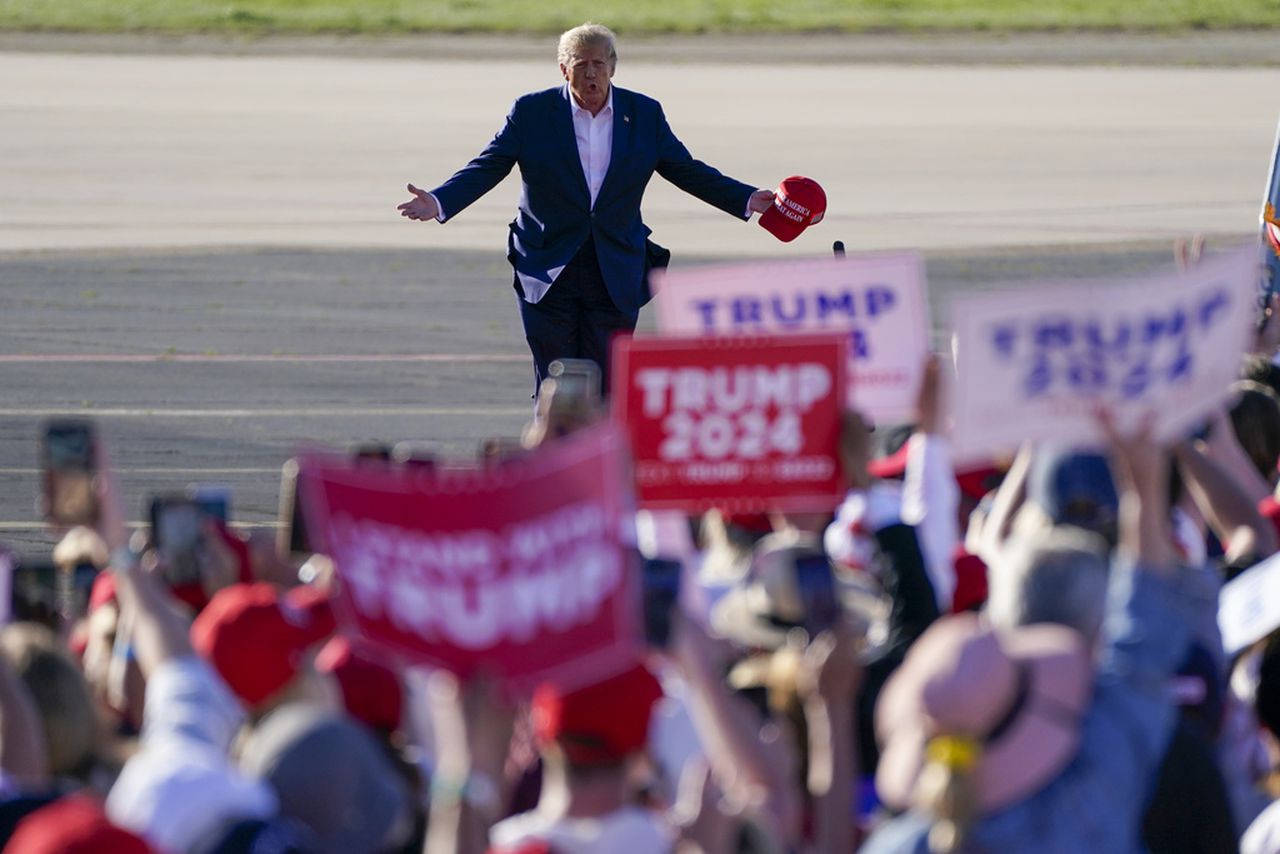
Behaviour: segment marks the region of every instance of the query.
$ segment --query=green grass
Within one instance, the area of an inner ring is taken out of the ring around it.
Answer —
[[[1280,0],[843,0],[712,0],[708,2],[655,2],[648,0],[325,0],[0,0],[0,30],[256,34],[278,33],[333,33],[400,34],[420,32],[504,32],[555,33],[585,20],[603,21],[626,35],[645,33],[986,30],[1009,31],[1073,29],[1172,31],[1211,28],[1256,28],[1280,26]]]

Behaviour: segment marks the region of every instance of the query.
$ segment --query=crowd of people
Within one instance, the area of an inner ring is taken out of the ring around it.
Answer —
[[[1223,405],[1194,436],[1161,448],[1146,426],[1121,432],[1104,409],[1097,414],[1108,445],[1092,450],[1029,446],[979,469],[956,470],[949,457],[939,360],[928,362],[913,424],[895,430],[849,413],[839,448],[850,492],[828,515],[741,514],[716,510],[675,520],[691,534],[683,552],[644,555],[679,562],[685,582],[662,640],[606,680],[586,685],[545,684],[520,697],[483,675],[466,680],[399,661],[344,630],[334,612],[343,574],[323,554],[295,563],[274,542],[208,522],[197,582],[176,590],[144,532],[129,532],[105,447],[97,453],[96,525],[66,531],[52,557],[64,576],[90,565],[98,571],[86,603],[40,622],[13,622],[0,632],[0,836],[4,851],[193,854],[220,852],[560,852],[750,852],[1279,851],[1280,632],[1226,655],[1218,625],[1219,588],[1276,553],[1280,523],[1280,371],[1264,341]],[[603,414],[558,403],[552,378],[520,452],[534,454]],[[639,528],[673,522],[640,512]]]

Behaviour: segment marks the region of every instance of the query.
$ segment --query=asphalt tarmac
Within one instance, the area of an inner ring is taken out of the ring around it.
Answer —
[[[10,37],[0,49],[0,298],[0,539],[31,553],[50,543],[35,511],[37,425],[54,414],[89,414],[100,423],[137,520],[149,494],[203,481],[231,485],[237,522],[267,528],[275,522],[279,466],[300,445],[336,446],[371,438],[433,443],[443,455],[469,456],[483,436],[514,436],[530,413],[532,376],[501,246],[517,189],[514,177],[448,226],[408,223],[395,216],[407,180],[431,187],[487,141],[515,94],[556,83],[554,62],[491,50],[469,56],[215,55],[192,51],[114,54],[14,44]],[[1276,120],[1265,95],[1278,89],[1280,70],[1265,68],[954,66],[753,61],[751,45],[685,63],[660,56],[626,62],[625,44],[617,82],[662,98],[672,124],[694,153],[737,177],[766,186],[793,172],[818,177],[832,201],[825,221],[791,245],[707,208],[656,179],[646,199],[645,218],[680,263],[824,255],[838,238],[852,250],[919,247],[926,253],[936,327],[944,328],[949,293],[1027,279],[1114,275],[1170,264],[1174,237],[1206,232],[1213,247],[1236,243],[1254,233]]]
[[[54,416],[91,416],[107,439],[130,508],[142,521],[148,495],[182,490],[188,483],[219,483],[232,487],[235,520],[253,527],[270,527],[276,520],[280,465],[302,447],[342,448],[360,440],[409,441],[458,459],[471,456],[485,436],[516,436],[531,413],[532,372],[505,263],[490,252],[431,250],[240,250],[173,252],[66,252],[0,255],[0,369],[5,394],[0,406],[0,540],[33,554],[51,543],[34,509],[38,493],[37,438],[41,421]],[[1068,278],[1141,272],[1172,264],[1172,253],[1164,242],[1097,248],[1059,247],[938,253],[926,258],[936,327],[944,328],[948,296],[958,290],[999,286],[1031,278]],[[730,259],[686,256],[677,265]],[[644,310],[641,328],[653,328],[651,310]]]

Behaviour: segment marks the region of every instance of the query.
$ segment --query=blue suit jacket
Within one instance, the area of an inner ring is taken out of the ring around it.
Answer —
[[[566,265],[590,234],[594,239],[603,278],[617,308],[632,314],[650,298],[646,277],[647,237],[651,233],[642,220],[640,206],[645,187],[655,172],[683,190],[743,220],[753,187],[732,179],[693,157],[670,129],[659,102],[640,94],[613,86],[614,119],[611,161],[593,209],[578,153],[567,85],[525,95],[515,101],[501,130],[478,156],[433,192],[450,219],[502,181],[517,163],[521,169],[522,187],[518,212],[510,227],[508,257],[519,274],[549,283],[549,271]]]

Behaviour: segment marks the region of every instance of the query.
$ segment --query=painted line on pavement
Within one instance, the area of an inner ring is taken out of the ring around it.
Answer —
[[[205,364],[228,363],[485,363],[500,364],[529,362],[531,356],[511,354],[245,354],[0,354],[0,364],[51,363],[131,364],[140,363],[190,363]]]
[[[0,521],[0,531],[10,531],[41,530],[49,528],[48,524],[42,521],[7,520],[9,521]],[[256,522],[242,522],[234,521],[229,523],[229,527],[239,529],[277,529],[282,527],[282,523],[278,521]],[[149,527],[150,522],[138,520],[124,522],[127,527],[136,528]]]
[[[373,407],[359,408],[221,409],[130,407],[99,408],[91,407],[67,408],[36,407],[24,408],[0,408],[0,417],[35,417],[42,418],[65,417],[110,418],[255,418],[286,417],[290,418],[319,417],[331,418],[339,417],[454,416],[487,417],[532,416],[531,405],[527,407]]]
[[[176,467],[172,468],[164,467],[114,467],[116,474],[129,475],[173,474],[192,475],[249,475],[279,473],[281,467],[230,468],[216,467],[204,468]],[[0,467],[0,475],[32,476],[42,474],[43,470],[39,468]]]

